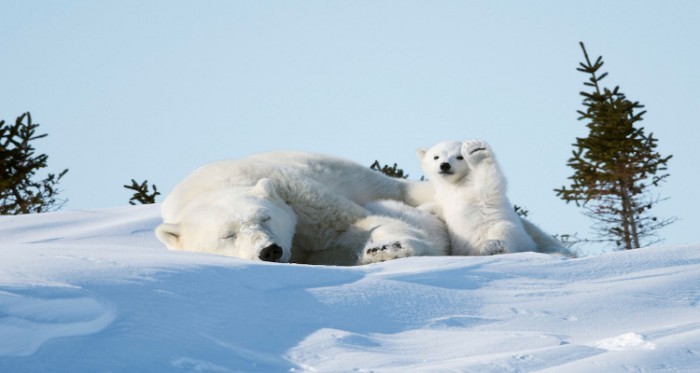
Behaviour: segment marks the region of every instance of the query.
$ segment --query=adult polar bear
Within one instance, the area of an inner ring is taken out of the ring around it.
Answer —
[[[428,185],[388,177],[361,165],[338,158],[302,152],[274,152],[261,154],[238,160],[221,161],[202,167],[183,180],[167,197],[161,207],[164,222],[156,230],[157,237],[171,249],[207,252],[255,260],[319,264],[354,265],[413,255],[443,255],[449,248],[444,227],[433,215],[403,205],[417,206],[432,197]],[[392,200],[401,202],[384,202],[380,200]]]

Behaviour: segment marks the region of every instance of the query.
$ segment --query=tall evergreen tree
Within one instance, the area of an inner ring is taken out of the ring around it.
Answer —
[[[555,189],[558,196],[564,200],[586,208],[586,214],[595,221],[594,227],[602,239],[615,242],[619,249],[633,249],[655,242],[656,232],[661,228],[673,222],[675,218],[660,219],[651,214],[651,209],[662,199],[656,194],[652,193],[651,188],[657,186],[668,177],[667,164],[672,156],[663,157],[656,150],[657,140],[652,133],[646,135],[643,127],[638,127],[638,123],[643,120],[644,106],[639,103],[628,100],[617,85],[613,90],[602,87],[600,83],[608,74],[599,72],[603,64],[602,57],[598,57],[595,62],[591,61],[583,43],[580,43],[585,59],[577,70],[590,76],[584,85],[590,88],[590,92],[580,92],[585,110],[579,111],[579,120],[586,120],[589,131],[588,137],[576,139],[572,158],[568,159],[568,165],[574,169],[570,187]]]
[[[17,118],[14,125],[6,124],[4,120],[0,121],[0,214],[20,214],[44,212],[60,207],[64,203],[56,198],[59,192],[57,185],[60,179],[68,172],[67,168],[58,174],[48,174],[45,179],[35,180],[36,172],[46,167],[48,156],[44,154],[36,155],[32,141],[45,137],[48,134],[36,134],[36,130],[39,124],[32,122],[31,114],[27,112]]]

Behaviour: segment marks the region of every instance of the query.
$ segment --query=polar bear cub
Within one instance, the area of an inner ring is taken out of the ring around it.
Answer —
[[[442,211],[447,228],[453,255],[489,255],[513,252],[537,251],[537,245],[531,236],[527,233],[523,224],[506,195],[506,180],[489,145],[482,140],[469,140],[464,142],[450,141],[439,143],[429,149],[418,149],[417,154],[423,170],[435,189],[435,202]]]

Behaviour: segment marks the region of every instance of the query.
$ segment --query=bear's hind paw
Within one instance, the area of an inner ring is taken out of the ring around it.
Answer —
[[[395,241],[387,243],[369,243],[364,249],[360,264],[365,264],[383,262],[388,260],[411,256],[412,250],[408,249],[405,245],[398,241]]]
[[[482,251],[482,255],[492,255],[505,254],[511,252],[507,248],[505,241],[501,240],[489,240],[485,246]]]

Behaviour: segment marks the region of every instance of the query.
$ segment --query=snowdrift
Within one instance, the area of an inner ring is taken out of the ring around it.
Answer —
[[[78,211],[0,218],[0,372],[153,372],[176,371],[227,372],[456,371],[549,371],[553,372],[630,371],[697,371],[700,367],[700,245],[653,248],[575,259],[528,253],[483,257],[420,257],[350,268],[252,262],[210,255],[168,251],[154,238],[153,229],[160,222],[157,205],[102,210]]]

